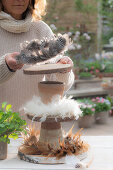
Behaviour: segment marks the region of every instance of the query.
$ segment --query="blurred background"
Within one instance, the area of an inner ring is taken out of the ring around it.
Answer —
[[[47,14],[44,18],[44,20],[51,28],[55,34],[60,33],[67,33],[73,42],[69,48],[65,55],[68,55],[73,60],[74,64],[73,71],[75,75],[75,82],[72,88],[67,92],[67,96],[72,95],[74,100],[78,100],[78,102],[82,103],[83,114],[80,120],[70,123],[64,123],[63,125],[66,130],[70,128],[74,122],[75,126],[75,129],[84,128],[84,135],[113,135],[113,115],[112,111],[113,105],[113,11],[113,0],[47,0],[48,4],[47,9]]]

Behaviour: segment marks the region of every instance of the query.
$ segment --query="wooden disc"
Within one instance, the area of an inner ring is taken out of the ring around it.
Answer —
[[[46,118],[46,122],[57,122],[55,121],[60,122],[66,122],[70,121],[75,120],[75,117],[74,116],[70,118],[69,117],[65,117],[64,119],[60,117],[48,117]],[[28,114],[27,115],[27,116],[30,120],[34,119],[32,120],[35,121],[40,122],[41,117],[37,117],[33,118],[35,116]]]
[[[72,66],[69,64],[43,64],[39,65],[34,65],[23,70],[24,74],[32,75],[41,74],[48,74],[62,72],[66,72],[71,70]]]
[[[18,151],[18,155],[20,159],[25,161],[28,162],[36,164],[65,164],[66,163],[65,158],[66,157],[62,157],[61,159],[56,159],[56,157],[50,157],[39,155],[28,155],[24,153],[23,153],[20,151]],[[81,161],[87,158],[88,156],[88,152],[85,152],[76,156],[78,159],[78,164],[80,160]]]

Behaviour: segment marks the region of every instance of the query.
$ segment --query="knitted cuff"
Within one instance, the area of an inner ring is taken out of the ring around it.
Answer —
[[[0,59],[0,83],[2,83],[6,81],[16,73],[11,71],[10,71],[5,61],[5,56],[8,54],[3,55]]]

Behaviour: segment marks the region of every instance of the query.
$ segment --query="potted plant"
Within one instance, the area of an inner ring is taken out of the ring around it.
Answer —
[[[87,72],[81,72],[79,75],[80,79],[86,79],[84,80],[88,79],[92,79],[93,77],[91,73]]]
[[[79,119],[78,122],[78,126],[81,128],[89,128],[93,125],[95,118],[94,120],[95,109],[93,105],[90,100],[85,99],[81,101],[80,102],[80,108],[82,111],[82,115]]]
[[[113,116],[113,98],[109,96],[107,97],[107,101],[108,99],[111,105],[110,115]]]
[[[18,138],[18,134],[23,131],[25,131],[24,129],[24,125],[26,125],[26,124],[25,120],[21,119],[21,116],[20,118],[19,113],[13,112],[11,109],[12,106],[9,104],[8,106],[6,102],[5,102],[1,104],[3,105],[2,106],[0,110],[0,160],[6,159],[7,157],[7,144],[11,143],[10,142],[10,138],[16,139]]]
[[[105,99],[101,97],[97,97],[94,99],[91,100],[95,103],[95,119],[96,123],[101,124],[107,123],[108,118],[109,114],[109,112],[111,109],[111,105],[109,101],[110,100]]]

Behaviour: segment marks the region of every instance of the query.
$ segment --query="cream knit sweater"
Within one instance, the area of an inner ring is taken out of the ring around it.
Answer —
[[[53,33],[47,24],[42,21],[33,22],[29,21],[30,19],[31,21],[31,16],[27,17],[25,20],[19,21],[15,20],[9,15],[3,12],[1,13],[0,11],[0,103],[4,102],[5,100],[8,104],[10,103],[11,104],[14,111],[19,111],[19,108],[25,103],[29,100],[35,95],[38,95],[38,82],[43,80],[44,75],[33,75],[35,76],[28,75],[24,75],[23,73],[23,69],[20,70],[15,73],[10,71],[7,66],[5,62],[5,57],[7,53],[11,53],[20,51],[20,44],[24,41],[29,41],[33,39],[41,39],[44,37],[52,37]],[[54,76],[49,76],[51,80],[56,78],[56,80],[61,81],[65,83],[65,90],[68,90],[72,85],[74,81],[74,76],[72,72],[71,70],[71,72],[62,74],[63,73],[58,73]],[[13,28],[12,26],[11,24],[13,24]],[[28,23],[27,22],[28,19]]]

